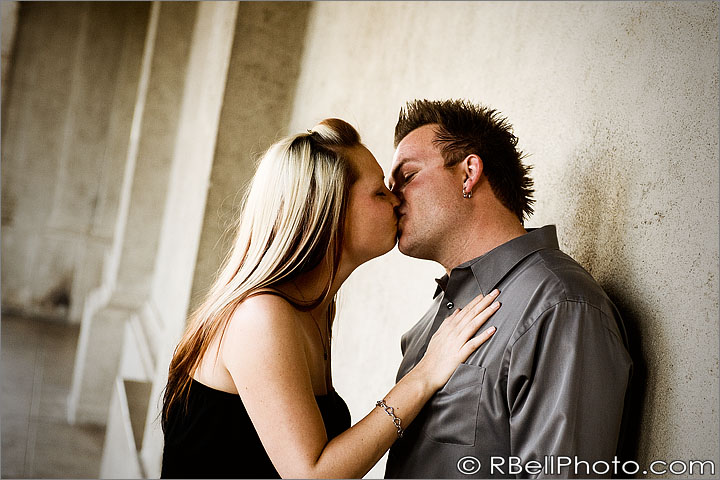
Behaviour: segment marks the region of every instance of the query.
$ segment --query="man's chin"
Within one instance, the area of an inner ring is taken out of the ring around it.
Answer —
[[[397,240],[397,246],[399,251],[404,255],[417,258],[417,256],[413,254],[413,249],[409,244],[407,236],[403,236],[402,232],[398,229]]]
[[[413,243],[407,234],[398,233],[397,246],[400,253],[409,257],[425,260],[435,261],[436,260],[427,254],[429,253],[422,243]]]

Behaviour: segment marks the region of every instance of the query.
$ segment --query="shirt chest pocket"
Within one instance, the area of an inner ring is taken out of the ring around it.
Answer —
[[[480,366],[464,364],[460,364],[444,387],[437,392],[426,405],[424,418],[421,427],[422,434],[436,442],[460,445],[474,445],[477,426],[477,418],[485,373],[485,368]]]

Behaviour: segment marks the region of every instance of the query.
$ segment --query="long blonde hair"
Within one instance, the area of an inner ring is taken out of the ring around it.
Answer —
[[[262,157],[246,195],[233,246],[204,301],[190,316],[187,328],[175,350],[169,369],[168,380],[163,397],[162,425],[165,430],[171,409],[182,399],[187,407],[187,395],[192,376],[216,335],[222,336],[235,309],[240,303],[252,295],[265,292],[282,296],[300,310],[311,310],[327,299],[339,265],[350,185],[358,178],[347,155],[347,149],[361,145],[358,132],[346,122],[333,118],[324,120],[307,132],[282,139],[271,146]],[[323,260],[329,263],[330,277],[322,294],[311,302],[300,302],[272,288],[277,284],[291,279],[318,266]],[[328,319],[334,315],[334,297],[330,303]]]

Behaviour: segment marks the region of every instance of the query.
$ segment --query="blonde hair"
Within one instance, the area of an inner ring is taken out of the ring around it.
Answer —
[[[307,132],[282,139],[271,146],[262,157],[246,195],[233,246],[204,301],[191,315],[186,329],[174,352],[163,397],[162,424],[164,430],[171,410],[178,400],[184,399],[187,407],[187,393],[193,375],[213,339],[218,335],[222,336],[236,307],[248,297],[261,293],[280,295],[301,310],[311,310],[327,299],[339,265],[350,185],[358,178],[347,156],[347,149],[361,145],[359,134],[352,126],[340,119],[326,119]],[[299,302],[272,287],[313,269],[324,261],[329,263],[330,276],[322,294],[311,302]],[[330,303],[328,319],[334,315],[335,303],[333,298]]]

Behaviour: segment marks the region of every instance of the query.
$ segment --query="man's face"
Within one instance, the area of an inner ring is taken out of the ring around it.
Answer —
[[[425,125],[410,132],[399,144],[394,155],[390,184],[392,192],[396,194],[401,202],[397,208],[398,218],[398,248],[402,253],[413,257],[434,260],[442,263],[443,251],[452,235],[460,226],[461,216],[457,210],[457,202],[462,200],[462,180],[457,168],[445,168],[441,150],[433,143],[436,125]]]

